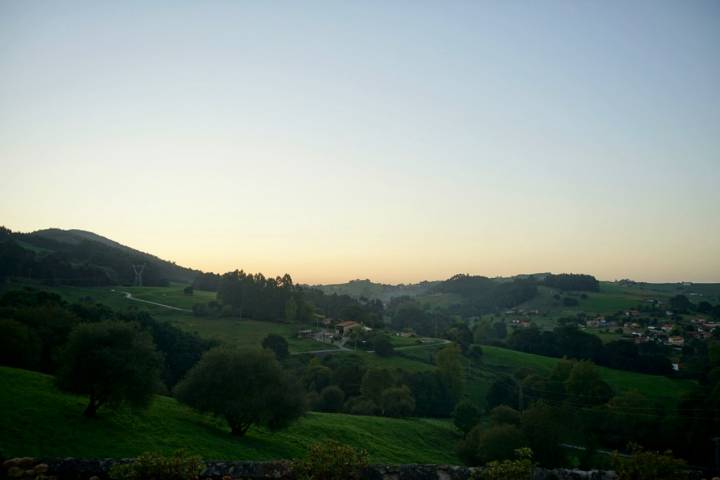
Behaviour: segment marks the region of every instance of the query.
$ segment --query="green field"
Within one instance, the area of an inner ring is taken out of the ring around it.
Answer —
[[[187,331],[195,333],[204,338],[217,340],[222,343],[242,347],[259,347],[264,337],[271,333],[282,335],[288,340],[290,351],[295,353],[335,348],[331,345],[323,344],[310,339],[297,339],[297,331],[310,326],[269,322],[263,322],[233,317],[197,317],[190,313],[170,309],[159,306],[127,299],[123,292],[129,292],[136,298],[181,308],[191,309],[195,303],[206,303],[216,298],[214,292],[196,290],[193,295],[186,295],[183,291],[185,285],[177,284],[167,287],[73,287],[69,286],[55,287],[23,283],[4,285],[4,290],[16,289],[28,286],[56,293],[69,302],[78,303],[88,302],[101,303],[121,312],[134,310],[147,311],[157,319],[170,322]]]
[[[210,416],[198,414],[168,397],[157,396],[149,410],[134,414],[127,410],[100,410],[100,419],[87,419],[81,416],[85,401],[83,397],[65,394],[54,389],[52,376],[0,366],[0,412],[0,451],[10,456],[70,456],[91,458],[128,457],[147,451],[170,452],[182,447],[207,459],[259,460],[301,458],[312,443],[332,439],[368,450],[371,462],[404,463],[460,463],[454,452],[459,435],[450,421],[425,419],[397,419],[316,413],[311,413],[287,430],[273,434],[261,429],[251,429],[244,438],[233,438],[224,423]]]
[[[697,383],[690,380],[679,380],[657,375],[650,375],[601,367],[597,367],[604,380],[614,389],[616,393],[628,390],[634,389],[645,395],[648,399],[660,402],[667,402],[668,406],[674,406],[682,395],[692,390]],[[495,371],[505,371],[509,373],[519,368],[529,367],[545,374],[550,372],[560,359],[514,351],[514,350],[489,346],[483,346],[483,365]]]
[[[332,345],[317,342],[310,339],[297,339],[298,330],[311,327],[294,324],[289,324],[257,321],[232,317],[196,317],[189,314],[180,313],[164,316],[168,321],[185,330],[195,333],[204,338],[217,340],[223,344],[241,347],[259,347],[263,339],[269,334],[277,334],[286,338],[291,352],[297,353],[315,350],[332,349],[337,348]]]

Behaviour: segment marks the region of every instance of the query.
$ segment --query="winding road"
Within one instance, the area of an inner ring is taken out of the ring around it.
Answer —
[[[192,313],[192,310],[173,306],[151,301],[137,298],[132,295],[132,293],[125,291],[118,291],[112,288],[111,291],[120,293],[125,295],[125,298],[129,300],[145,303],[177,311]]]

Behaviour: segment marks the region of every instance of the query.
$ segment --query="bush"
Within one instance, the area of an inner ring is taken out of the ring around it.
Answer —
[[[293,462],[292,469],[298,480],[360,480],[368,462],[368,453],[364,450],[357,450],[350,446],[332,440],[310,446],[309,455],[304,459]]]
[[[169,456],[164,456],[154,453],[145,453],[136,458],[132,463],[116,465],[112,467],[109,473],[111,480],[192,480],[197,479],[205,467],[201,458],[197,456],[190,456],[182,449]]]
[[[493,461],[489,463],[480,471],[473,475],[473,480],[529,480],[533,478],[534,466],[532,459],[532,450],[528,448],[520,448],[515,451],[516,460]]]
[[[618,475],[619,480],[683,480],[687,478],[686,464],[684,460],[674,458],[669,450],[663,453],[648,451],[636,444],[630,444],[629,448],[632,454],[628,457],[621,457],[616,453],[613,457],[613,465]]]

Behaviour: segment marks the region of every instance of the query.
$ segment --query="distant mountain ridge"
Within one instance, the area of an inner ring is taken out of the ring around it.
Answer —
[[[76,285],[130,285],[136,280],[132,265],[144,265],[142,277],[144,286],[161,286],[173,281],[189,283],[202,272],[186,268],[148,253],[137,250],[92,232],[75,229],[66,230],[55,228],[46,229],[28,233],[13,232],[0,226],[0,277],[13,277],[28,278],[53,283]]]

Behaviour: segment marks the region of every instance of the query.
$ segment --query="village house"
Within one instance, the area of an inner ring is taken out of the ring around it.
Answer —
[[[345,336],[349,334],[352,330],[357,329],[362,329],[363,327],[361,324],[353,321],[343,321],[335,325],[335,330],[337,335],[341,336]]]

